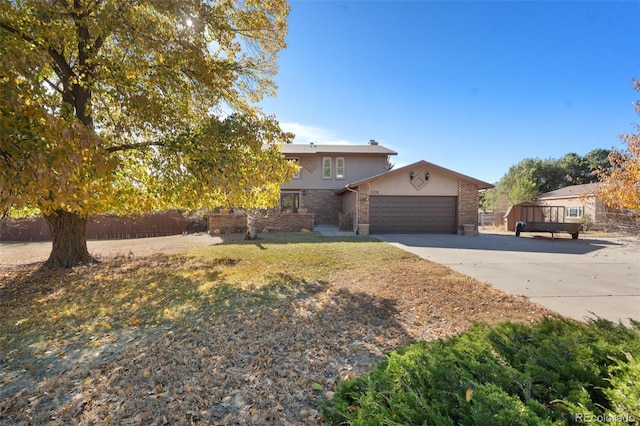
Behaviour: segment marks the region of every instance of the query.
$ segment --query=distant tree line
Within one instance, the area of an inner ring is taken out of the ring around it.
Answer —
[[[509,168],[508,172],[500,179],[495,188],[482,193],[481,208],[490,211],[497,211],[504,210],[511,205],[526,201],[532,201],[541,194],[559,189],[567,186],[592,183],[598,181],[598,172],[612,167],[609,160],[610,150],[602,149],[594,149],[583,156],[573,153],[566,154],[560,158],[555,159],[525,158],[515,165]]]
[[[511,205],[526,201],[532,201],[541,194],[568,186],[600,182],[594,193],[609,206],[630,213],[640,222],[640,125],[634,125],[636,132],[622,135],[621,139],[626,148],[618,150],[594,149],[582,157],[574,153],[569,153],[558,159],[549,159],[527,158],[512,166],[496,185],[496,187],[483,193],[481,201],[481,209],[492,211],[501,211]],[[640,82],[633,77],[633,88],[640,93]],[[640,117],[640,101],[635,101],[634,108]]]

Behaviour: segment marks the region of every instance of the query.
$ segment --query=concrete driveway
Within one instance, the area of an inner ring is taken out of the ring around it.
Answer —
[[[374,237],[426,259],[449,267],[454,270],[487,283],[512,294],[522,295],[537,303],[566,316],[583,321],[588,317],[598,316],[617,322],[629,323],[629,318],[640,321],[640,237],[581,238],[574,240],[567,234],[552,239],[550,235],[524,234],[520,237],[482,233],[478,236],[440,235],[374,235]]]

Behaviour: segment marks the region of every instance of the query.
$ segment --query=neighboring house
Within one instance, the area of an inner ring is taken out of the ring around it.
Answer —
[[[594,191],[600,183],[592,183],[588,184],[568,186],[560,189],[542,194],[535,199],[535,204],[543,206],[560,206],[565,207],[565,222],[581,222],[590,223],[592,227],[601,228],[607,228],[614,222],[621,219],[621,215],[620,211],[607,207],[604,203],[596,197]]]
[[[350,216],[351,228],[355,231],[377,233],[457,233],[464,223],[476,225],[480,190],[492,188],[493,185],[424,161],[420,161],[397,169],[389,170],[389,156],[398,154],[371,140],[368,145],[307,145],[295,144],[285,145],[283,149],[285,156],[301,166],[299,174],[288,183],[281,186],[281,207],[283,211],[296,211],[303,208],[314,214],[316,224],[338,225],[340,216]]]

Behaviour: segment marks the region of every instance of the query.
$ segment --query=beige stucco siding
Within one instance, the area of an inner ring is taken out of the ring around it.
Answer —
[[[413,186],[410,177],[410,171],[388,176],[383,179],[377,180],[371,183],[371,195],[423,196],[458,196],[458,179],[449,175],[428,170],[427,168],[417,167],[413,170],[415,183]],[[415,179],[425,179],[426,173],[429,173],[429,179],[425,181],[422,185]]]
[[[295,178],[285,184],[281,185],[281,190],[298,189],[341,189],[348,183],[364,179],[385,172],[385,168],[387,157],[386,155],[378,155],[358,156],[346,154],[317,154],[315,155],[289,155],[290,158],[298,158],[299,164],[302,168],[299,174],[300,178]],[[336,178],[336,162],[337,158],[344,158],[344,178]],[[331,164],[331,178],[323,178],[323,158],[330,158]]]
[[[560,206],[565,207],[565,214],[566,212],[566,208],[581,207],[583,211],[583,216],[589,216],[592,220],[596,220],[596,205],[594,197],[585,198],[573,197],[575,198],[551,199],[539,200],[538,204],[544,206]],[[582,218],[572,218],[565,216],[565,222],[580,221]]]

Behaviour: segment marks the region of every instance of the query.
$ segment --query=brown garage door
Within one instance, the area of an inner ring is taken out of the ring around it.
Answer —
[[[370,233],[419,233],[456,234],[456,215],[457,197],[422,197],[400,196],[371,196],[370,201]]]

